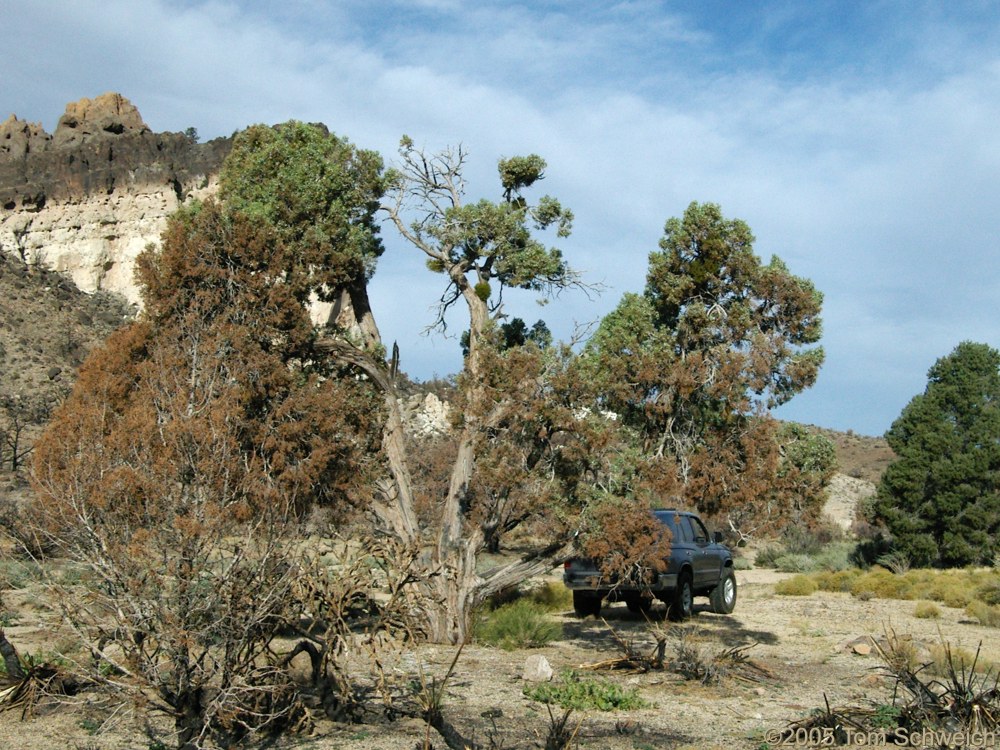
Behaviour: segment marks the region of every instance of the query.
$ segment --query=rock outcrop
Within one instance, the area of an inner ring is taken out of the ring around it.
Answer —
[[[406,399],[403,408],[403,419],[406,430],[410,435],[419,438],[428,438],[443,435],[451,431],[451,405],[433,393],[428,393],[425,395],[415,394]]]
[[[183,201],[213,193],[217,173],[232,144],[228,137],[199,144],[183,133],[152,133],[136,108],[122,95],[111,93],[69,104],[51,136],[40,126],[12,116],[0,125],[0,251],[30,264],[45,266],[68,274],[82,291],[117,291],[132,302],[139,300],[132,273],[135,257],[151,242],[157,241],[167,218]]]

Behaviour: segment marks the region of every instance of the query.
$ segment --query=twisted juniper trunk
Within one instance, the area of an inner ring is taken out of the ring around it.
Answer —
[[[3,659],[8,677],[13,680],[19,680],[23,679],[25,675],[21,664],[20,659],[14,646],[8,641],[2,628],[0,628],[0,655]]]
[[[175,728],[177,732],[177,742],[178,750],[202,750],[202,744],[200,740],[204,730],[204,712],[202,704],[202,693],[201,689],[186,692],[178,696],[174,706],[176,712],[175,717]]]

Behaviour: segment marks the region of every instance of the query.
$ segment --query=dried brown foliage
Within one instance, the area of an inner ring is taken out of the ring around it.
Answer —
[[[752,250],[753,236],[745,222],[725,219],[717,205],[692,203],[682,218],[668,220],[659,251],[651,254],[645,294],[627,294],[616,309],[605,317],[585,353],[585,363],[604,403],[635,431],[643,454],[671,461],[683,501],[743,532],[775,531],[808,510],[787,505],[813,506],[819,502],[823,484],[805,480],[784,457],[775,426],[766,410],[784,403],[814,382],[824,355],[819,347],[821,296],[808,280],[796,277],[775,257],[765,266]]]
[[[280,263],[285,248],[267,228],[211,202],[171,218],[161,251],[141,255],[139,266],[147,306],[144,318],[114,334],[81,368],[79,381],[37,444],[34,468],[34,531],[48,547],[88,568],[93,584],[83,597],[70,590],[60,599],[68,619],[100,658],[126,677],[122,687],[144,686],[175,720],[180,748],[200,748],[209,737],[230,738],[289,725],[299,712],[296,688],[275,664],[270,643],[299,606],[292,590],[300,568],[291,540],[299,517],[314,505],[327,505],[343,517],[368,496],[378,411],[364,383],[332,377],[337,372],[312,349],[314,334],[305,309],[287,287]]]
[[[600,562],[601,574],[613,580],[628,580],[639,583],[651,583],[655,574],[665,571],[669,554],[671,537],[669,529],[649,512],[649,508],[624,500],[610,498],[595,505],[588,513],[590,532],[583,536],[583,552],[589,557]]]

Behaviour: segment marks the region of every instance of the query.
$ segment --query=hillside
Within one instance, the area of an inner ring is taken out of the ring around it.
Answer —
[[[878,437],[858,435],[850,431],[842,432],[810,425],[809,429],[830,439],[834,443],[840,473],[852,478],[876,484],[887,466],[895,459],[895,455],[883,437]]]
[[[134,309],[120,298],[106,293],[84,294],[64,275],[38,267],[31,267],[14,258],[0,255],[0,436],[5,438],[0,444],[0,454],[5,469],[10,469],[10,449],[6,439],[18,427],[18,422],[25,423],[23,448],[30,443],[41,419],[59,402],[72,385],[78,367],[90,351],[134,314]]]

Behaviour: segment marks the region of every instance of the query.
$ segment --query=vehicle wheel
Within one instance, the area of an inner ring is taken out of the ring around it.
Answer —
[[[689,619],[693,612],[693,586],[690,572],[685,572],[680,577],[668,610],[668,616],[671,621],[683,621]]]
[[[625,599],[626,605],[630,612],[646,614],[651,610],[653,602],[652,597],[636,596],[630,596]]]
[[[718,614],[729,614],[733,612],[735,608],[737,596],[737,588],[735,576],[732,570],[728,570],[723,575],[718,585],[711,591],[710,598],[711,611]]]
[[[601,597],[593,592],[583,591],[573,591],[573,601],[575,614],[580,617],[586,617],[590,615],[599,616],[601,607]]]

